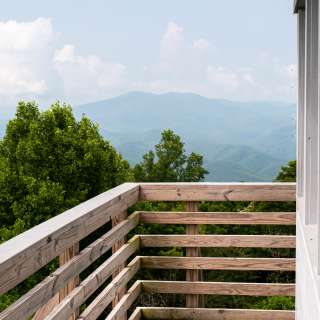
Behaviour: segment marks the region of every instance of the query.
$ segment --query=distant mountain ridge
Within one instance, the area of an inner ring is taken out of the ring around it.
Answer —
[[[99,124],[102,134],[113,143],[123,156],[133,164],[141,160],[143,154],[152,148],[159,141],[161,131],[170,128],[180,135],[185,143],[186,150],[200,152],[204,157],[206,167],[210,172],[206,180],[215,181],[270,181],[274,178],[281,166],[285,164],[288,160],[295,159],[295,104],[276,102],[241,102],[211,99],[189,93],[177,93],[155,94],[140,92],[132,92],[110,99],[79,106],[74,109],[78,118],[84,113],[91,119]]]
[[[74,107],[75,115],[79,118],[84,114],[98,124],[102,133],[132,165],[141,160],[143,154],[153,148],[160,138],[160,133],[165,129],[170,128],[180,135],[188,152],[193,151],[198,152],[204,156],[205,167],[211,172],[206,178],[207,181],[270,181],[275,177],[281,166],[289,160],[295,159],[295,104],[276,102],[240,102],[207,98],[191,93],[176,93],[156,94],[140,92],[132,92],[113,98]],[[0,137],[3,135],[9,117],[3,113],[0,118]]]

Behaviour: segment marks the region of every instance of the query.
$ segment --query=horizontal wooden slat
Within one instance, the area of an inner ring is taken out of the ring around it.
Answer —
[[[123,263],[133,254],[138,250],[139,246],[139,237],[136,236],[131,239],[115,253],[101,265],[84,280],[80,284],[80,285],[71,292],[60,304],[56,306],[53,310],[44,320],[54,320],[67,319],[85,300],[108,279],[119,265]]]
[[[19,320],[26,319],[42,306],[62,288],[71,279],[87,268],[94,261],[109,250],[116,241],[120,239],[136,226],[138,223],[138,214],[136,213],[131,215],[124,221],[120,223],[94,242],[84,249],[77,255],[65,264],[56,270],[49,276],[0,314],[0,320]]]
[[[291,258],[223,258],[201,257],[175,257],[153,256],[143,256],[141,259],[141,268],[166,269],[188,269],[211,270],[237,270],[284,271],[295,271],[295,259]]]
[[[121,299],[115,307],[110,313],[107,317],[106,320],[115,320],[120,319],[118,318],[127,312],[127,311],[134,302],[137,299],[141,292],[141,283],[140,281],[136,281],[128,291]]]
[[[295,311],[265,310],[243,309],[220,309],[198,308],[161,308],[151,307],[149,308],[139,308],[142,314],[143,319],[158,320],[167,320],[171,319],[180,320],[247,320],[295,320]]]
[[[296,213],[280,212],[258,212],[254,213],[232,212],[197,212],[196,214],[193,212],[172,212],[140,211],[140,222],[143,223],[172,224],[202,224],[213,225],[217,224],[222,225],[228,224],[243,225],[296,225]]]
[[[147,201],[295,201],[296,198],[295,183],[140,183],[140,200]]]
[[[139,194],[139,185],[132,183],[126,183],[99,195],[35,227],[0,245],[0,294],[5,293],[42,267],[65,250],[101,226],[109,221],[111,217],[118,214],[132,205],[137,202]]]
[[[145,292],[180,294],[195,294],[218,295],[230,295],[253,296],[295,296],[295,284],[284,284],[262,283],[242,283],[220,282],[199,282],[177,281],[150,281],[144,280],[142,283],[142,287]]]
[[[223,247],[246,248],[295,248],[295,236],[260,235],[140,235],[141,247]]]
[[[128,283],[137,272],[140,267],[140,258],[136,257],[129,263],[127,267],[122,270],[103,291],[98,295],[82,313],[79,318],[80,319],[91,320],[96,320],[99,316],[106,308],[112,301],[116,297],[117,290],[121,288]]]
[[[141,309],[140,308],[136,308],[132,314],[131,315],[129,319],[130,320],[140,320],[142,317]]]

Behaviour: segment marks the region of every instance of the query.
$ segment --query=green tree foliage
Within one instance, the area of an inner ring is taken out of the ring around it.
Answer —
[[[203,156],[193,152],[187,157],[184,147],[184,144],[179,136],[175,134],[172,130],[164,130],[162,133],[160,142],[155,147],[155,151],[150,151],[143,156],[143,160],[133,168],[135,181],[152,182],[195,182],[202,181],[207,173],[209,172],[203,168]]]
[[[41,112],[35,103],[19,102],[16,115],[8,124],[5,136],[0,143],[0,210],[1,240],[3,241],[28,228],[48,219],[53,216],[129,179],[129,166],[109,143],[103,139],[99,132],[98,127],[85,117],[78,121],[74,117],[70,106],[55,103],[49,110]]]

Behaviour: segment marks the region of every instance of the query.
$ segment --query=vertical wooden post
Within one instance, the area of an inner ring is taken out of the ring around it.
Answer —
[[[35,313],[33,320],[41,320],[45,318],[53,309],[57,305],[79,284],[79,276],[76,277],[69,281],[65,287],[59,290],[60,291]],[[61,266],[68,262],[72,258],[79,252],[79,244],[77,244],[65,250],[59,257],[59,265]],[[71,314],[68,320],[74,320],[77,318],[78,312]]]
[[[201,302],[200,295],[186,295],[186,307],[189,308],[196,308],[200,307]],[[201,271],[199,270],[187,270],[186,273],[186,280],[189,281],[201,281],[202,276],[201,275]],[[193,257],[201,256],[201,249],[199,248],[186,248],[186,256]],[[193,235],[199,234],[199,225],[187,225],[186,228],[186,234]],[[198,210],[198,203],[196,202],[187,202],[186,205],[186,211],[191,212],[197,212]]]
[[[126,287],[123,287],[118,289],[117,293],[114,299],[113,298],[112,307],[114,308],[122,297],[125,295],[126,291]],[[117,224],[126,219],[127,215],[127,211],[124,211],[113,218],[112,219],[112,227],[116,226]],[[116,242],[112,247],[112,253],[115,253],[119,248],[125,244],[126,238],[124,237]],[[124,269],[125,265],[126,264],[121,264],[117,270],[113,273],[112,277],[114,278]],[[125,314],[118,318],[118,320],[126,320],[127,318]]]

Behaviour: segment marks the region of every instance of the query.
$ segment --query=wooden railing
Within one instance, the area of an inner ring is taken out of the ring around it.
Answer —
[[[200,235],[198,226],[202,224],[269,225],[295,225],[295,213],[279,212],[236,213],[232,212],[210,213],[198,212],[198,204],[203,201],[295,201],[295,185],[290,183],[223,184],[213,183],[127,183],[106,192],[43,223],[0,245],[0,295],[4,294],[35,273],[55,258],[60,256],[60,266],[28,292],[1,313],[0,320],[19,319],[71,319],[93,320],[98,318],[111,304],[113,308],[106,319],[124,319],[129,309],[142,292],[173,293],[186,295],[186,308],[137,308],[129,319],[212,319],[217,315],[224,315],[224,319],[294,319],[294,311],[211,309],[205,309],[201,297],[208,294],[221,295],[283,296],[294,296],[295,284],[206,282],[202,280],[201,270],[262,270],[295,271],[295,258],[245,258],[223,257],[201,257],[200,248],[210,247],[257,248],[295,248],[295,235]],[[126,291],[126,286],[136,275],[141,268],[160,269],[186,269],[186,281],[168,281],[138,280]],[[135,235],[126,242],[126,235],[140,223],[147,224],[183,224],[187,226],[185,235]],[[186,212],[135,212],[127,216],[127,209],[140,201],[181,201],[186,203]],[[138,256],[139,249],[148,247],[177,247],[186,248],[186,257],[158,256]],[[110,230],[84,248],[77,251],[80,241],[110,222],[112,226]],[[101,263],[89,274],[79,280],[79,275],[97,261]],[[113,254],[105,257],[111,249]],[[94,299],[88,299],[95,293]]]

